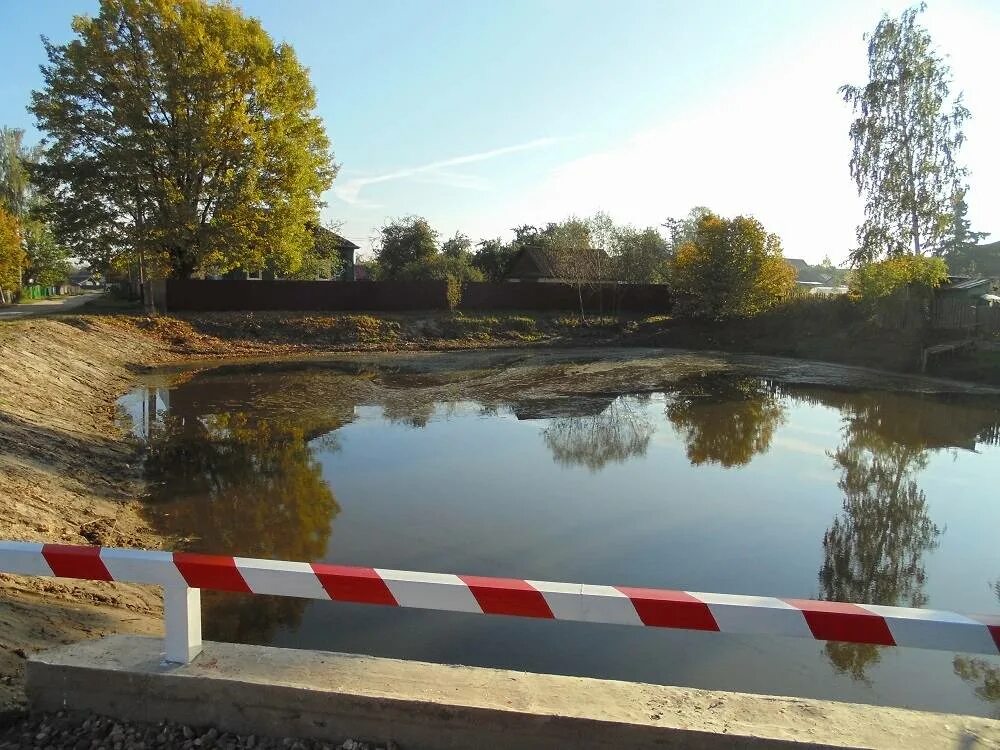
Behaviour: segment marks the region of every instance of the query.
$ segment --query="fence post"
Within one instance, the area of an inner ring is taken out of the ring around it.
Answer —
[[[165,641],[165,662],[180,664],[190,663],[202,650],[202,630],[200,589],[177,585],[165,585],[164,591]]]

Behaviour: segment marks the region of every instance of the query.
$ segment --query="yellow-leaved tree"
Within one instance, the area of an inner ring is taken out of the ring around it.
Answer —
[[[16,218],[0,205],[0,302],[9,297],[19,288],[21,281],[21,272],[25,257],[22,247],[20,228]]]
[[[718,320],[734,317],[748,317],[764,311],[790,298],[795,290],[795,271],[783,258],[780,240],[776,234],[769,233],[757,219],[743,216],[727,219],[709,212],[699,218],[693,238],[678,247],[671,265],[671,281],[678,298],[677,305],[680,312],[696,317]]]
[[[872,301],[890,296],[901,290],[912,288],[925,293],[948,280],[948,268],[944,259],[937,257],[927,257],[915,255],[898,255],[879,262],[863,264],[852,273],[849,280],[850,295],[855,299]]]
[[[101,0],[97,16],[78,16],[72,21],[76,38],[63,46],[45,42],[48,61],[43,67],[44,87],[32,94],[31,110],[45,136],[46,151],[35,176],[51,198],[51,212],[59,234],[75,255],[103,268],[122,258],[138,259],[172,277],[187,277],[196,271],[269,268],[281,272],[295,271],[313,240],[309,227],[318,223],[319,198],[332,182],[336,169],[321,119],[315,114],[315,93],[306,71],[288,44],[276,44],[258,22],[227,3],[202,0]]]

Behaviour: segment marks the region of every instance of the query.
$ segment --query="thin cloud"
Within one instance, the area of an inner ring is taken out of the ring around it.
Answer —
[[[350,205],[365,205],[360,196],[362,189],[375,184],[419,177],[423,181],[466,189],[486,189],[486,182],[480,178],[446,170],[453,167],[486,161],[511,154],[550,146],[558,142],[558,138],[539,138],[524,143],[441,160],[414,167],[404,168],[373,176],[348,179],[334,184],[333,191],[337,198]]]

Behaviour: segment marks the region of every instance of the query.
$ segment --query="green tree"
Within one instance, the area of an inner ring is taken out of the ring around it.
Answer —
[[[967,216],[968,207],[965,199],[966,191],[963,189],[953,196],[950,226],[937,253],[944,256],[950,270],[956,273],[975,273],[977,269],[970,249],[987,236],[987,233],[972,230],[970,221]]]
[[[471,263],[472,259],[472,253],[471,249],[472,245],[470,238],[466,235],[460,232],[456,232],[454,236],[443,243],[441,247],[441,254],[449,258],[459,259]]]
[[[934,48],[928,31],[916,22],[925,5],[905,10],[899,19],[884,16],[868,39],[869,82],[863,86],[843,85],[839,91],[858,115],[849,131],[854,146],[849,169],[865,202],[865,219],[857,230],[858,246],[851,254],[855,265],[905,253],[922,254],[939,248],[951,224],[954,199],[963,192],[967,170],[955,161],[964,139],[962,127],[969,114],[960,97],[950,98],[951,70]]]
[[[47,211],[47,201],[30,179],[31,169],[42,158],[42,150],[38,147],[30,149],[23,144],[23,130],[4,128],[0,132],[0,206],[4,206],[19,220],[25,257],[21,282],[31,278],[33,283],[49,286],[59,284],[66,280],[70,270],[67,250],[56,238],[50,224],[45,218]]]
[[[722,218],[710,213],[699,219],[694,239],[685,243],[678,248],[671,264],[671,279],[678,296],[678,309],[692,316],[717,320],[755,315],[791,297],[795,288],[795,270],[783,259],[780,240],[776,234],[768,233],[760,222],[752,217]]]
[[[408,268],[412,271],[414,264],[429,260],[438,254],[438,234],[423,217],[411,216],[391,220],[381,228],[376,251],[376,256],[379,278],[389,280],[400,278],[405,274],[404,269]]]
[[[451,280],[459,282],[479,282],[484,280],[482,273],[471,263],[471,259],[463,256],[451,256],[441,252],[430,257],[408,263],[394,278],[413,280]]]
[[[49,196],[58,234],[71,243],[73,254],[99,266],[136,259],[174,277],[187,277],[197,270],[251,268],[295,271],[310,240],[307,224],[317,222],[320,194],[330,186],[335,171],[321,119],[314,113],[315,95],[306,71],[288,44],[276,44],[258,23],[227,3],[210,3],[205,0],[102,0],[96,17],[77,16],[72,25],[76,38],[63,46],[44,41],[48,62],[42,69],[45,86],[32,94],[31,110],[46,138],[46,159],[38,166],[38,177]]]
[[[667,237],[669,252],[672,257],[683,244],[694,241],[699,223],[702,218],[713,213],[709,208],[702,206],[695,206],[689,210],[688,214],[682,218],[668,218],[663,226],[667,231]]]
[[[44,221],[34,218],[26,220],[23,224],[24,245],[26,260],[25,276],[36,284],[51,286],[59,285],[66,281],[72,269],[65,247],[58,242],[49,224]]]
[[[616,280],[627,283],[666,283],[669,274],[670,245],[655,228],[650,227],[641,230],[631,226],[615,227],[610,249],[614,270],[613,274]]]
[[[553,275],[562,282],[573,287],[577,292],[581,322],[586,320],[584,297],[585,290],[594,288],[607,278],[607,255],[603,249],[593,248],[591,230],[594,222],[572,217],[560,223],[551,223],[532,240],[540,244],[551,267]]]
[[[503,281],[511,260],[517,249],[511,244],[502,242],[498,237],[494,239],[484,240],[477,243],[477,249],[472,259],[472,264],[482,273],[486,280],[493,282]]]
[[[27,154],[23,141],[24,130],[5,127],[0,129],[0,208],[4,208],[9,213],[20,219],[27,215],[30,192],[30,184],[26,161]]]

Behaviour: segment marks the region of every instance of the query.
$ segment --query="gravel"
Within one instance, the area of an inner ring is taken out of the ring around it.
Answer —
[[[289,737],[279,738],[229,733],[210,727],[195,727],[167,722],[151,723],[128,722],[86,713],[59,712],[54,714],[16,714],[0,715],[0,750],[19,748],[37,748],[41,750],[88,750],[92,748],[107,748],[111,750],[151,750],[159,748],[238,750],[401,750],[394,742],[373,743],[347,739],[339,743]]]

